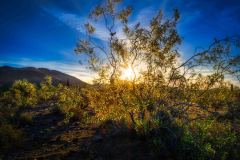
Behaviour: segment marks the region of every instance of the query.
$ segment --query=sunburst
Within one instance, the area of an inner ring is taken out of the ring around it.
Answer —
[[[132,68],[130,67],[128,67],[122,70],[121,79],[126,80],[133,80],[135,76],[135,74]]]

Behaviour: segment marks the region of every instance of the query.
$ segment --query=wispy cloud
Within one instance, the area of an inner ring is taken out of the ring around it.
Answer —
[[[65,24],[71,28],[84,35],[86,32],[85,33],[84,23],[85,25],[88,21],[87,17],[86,16],[82,17],[83,16],[78,16],[77,14],[69,13],[56,9],[43,8],[43,10],[59,20],[61,22]],[[103,40],[101,41],[106,41],[108,38],[108,32],[106,28],[103,23],[95,23],[93,22],[94,27],[97,28],[97,29],[93,36],[98,39]]]
[[[15,60],[0,61],[0,65],[12,65],[22,67],[28,67],[28,66],[40,68],[47,68],[60,71],[78,78],[86,82],[91,83],[94,78],[96,75],[96,74],[92,72],[85,66],[83,66],[77,63],[68,63],[52,61],[42,61],[32,60],[25,58],[21,58],[23,59]]]
[[[48,8],[44,7],[41,9],[47,13],[52,16],[56,18],[61,22],[65,24],[73,29],[74,29],[80,32],[82,31],[82,26],[86,20],[86,18],[77,16],[77,15],[70,13],[65,12],[55,8]]]
[[[80,16],[76,14],[70,13],[65,12],[58,9],[48,8],[43,8],[44,11],[56,18],[61,22],[65,24],[71,28],[75,30],[84,35],[86,33],[85,31],[84,24],[85,24],[90,20],[86,17],[88,16]],[[145,27],[149,24],[150,19],[155,15],[155,10],[151,7],[147,7],[139,11],[135,18],[130,21],[128,25],[133,26],[139,22],[141,22],[141,25]],[[109,37],[109,33],[106,27],[104,22],[100,20],[99,22],[91,21],[91,22],[96,29],[95,33],[93,34],[94,38],[96,38],[103,41],[107,41]],[[117,35],[120,39],[124,39],[126,37],[125,36],[122,30],[122,24],[121,26],[120,22],[115,22],[115,30],[117,34]]]

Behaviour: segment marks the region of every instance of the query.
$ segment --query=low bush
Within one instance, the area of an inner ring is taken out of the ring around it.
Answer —
[[[235,157],[234,152],[235,148],[234,147],[236,143],[236,133],[232,131],[230,122],[219,122],[214,119],[209,119],[211,120],[206,119],[206,120],[197,121],[192,123],[189,127],[189,131],[186,131],[183,137],[183,151],[185,151],[186,145],[187,144],[191,144],[191,150],[186,155],[193,157],[193,153],[195,153],[195,155],[198,155],[199,159],[230,159]]]
[[[61,115],[62,113],[65,117],[65,121],[67,122],[73,117],[77,119],[82,119],[78,116],[82,116],[83,114],[83,110],[85,107],[86,103],[83,97],[81,96],[82,92],[80,89],[74,88],[69,88],[65,86],[61,85],[60,84],[57,88],[56,95],[56,101],[54,102],[54,106]]]
[[[215,120],[210,119],[202,120],[195,121],[188,125],[183,125],[177,122],[167,123],[160,119],[157,123],[151,122],[143,123],[134,128],[137,134],[136,136],[140,136],[140,138],[144,138],[143,140],[148,142],[153,154],[156,159],[162,158],[165,159],[187,159],[191,160],[194,159],[198,160],[213,159],[239,159],[239,150],[237,147],[238,144],[237,133],[233,131],[229,122],[219,122]]]
[[[46,76],[42,82],[40,84],[40,89],[38,91],[38,97],[41,102],[43,102],[53,99],[55,94],[56,94],[56,86],[55,88],[52,84],[52,78],[50,76]]]
[[[35,85],[34,85],[26,80],[16,80],[13,85],[10,89],[10,90],[4,93],[4,98],[5,104],[10,105],[12,105],[12,107],[20,107],[33,106],[37,104],[37,94]]]

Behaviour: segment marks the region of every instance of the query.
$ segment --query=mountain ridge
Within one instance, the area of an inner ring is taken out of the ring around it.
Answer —
[[[21,67],[21,68],[9,66],[0,66],[0,88],[5,87],[9,87],[15,82],[13,81],[25,79],[32,83],[34,83],[38,85],[46,76],[50,76],[52,77],[53,85],[56,85],[60,83],[72,85],[70,86],[78,86],[82,87],[86,85],[87,85],[87,83],[75,77],[59,71],[46,68],[26,67]]]

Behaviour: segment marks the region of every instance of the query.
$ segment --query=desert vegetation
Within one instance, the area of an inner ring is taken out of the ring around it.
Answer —
[[[95,126],[99,133],[91,139],[91,145],[85,150],[86,158],[93,159],[99,158],[126,159],[210,159],[240,159],[240,97],[239,80],[240,72],[239,68],[240,62],[239,50],[240,42],[238,37],[228,37],[221,39],[216,39],[206,48],[197,49],[190,58],[184,61],[178,51],[178,45],[181,45],[181,38],[178,34],[176,27],[180,17],[178,10],[174,10],[171,18],[165,17],[162,11],[157,12],[147,26],[142,26],[141,22],[134,24],[129,24],[128,19],[134,8],[128,7],[119,10],[117,6],[120,0],[112,0],[99,5],[91,12],[89,22],[85,24],[86,36],[78,42],[75,51],[79,56],[83,55],[87,57],[89,69],[99,74],[92,85],[84,87],[73,87],[60,84],[56,86],[52,85],[51,77],[47,77],[39,86],[32,84],[25,80],[17,80],[8,91],[1,93],[0,110],[1,119],[0,124],[0,151],[3,158],[19,155],[10,153],[17,151],[20,146],[30,143],[24,139],[28,136],[25,127],[33,125],[34,114],[30,111],[35,107],[47,106],[53,114],[62,117],[62,123],[65,127],[77,122],[78,126]],[[94,37],[96,29],[93,24],[104,22],[109,37],[106,44],[99,43]],[[236,84],[226,81],[227,77],[236,80]],[[203,69],[209,69],[209,74],[203,73]],[[61,159],[66,159],[68,155],[64,155]],[[111,146],[105,148],[103,144]],[[120,25],[122,30],[118,30]]]

